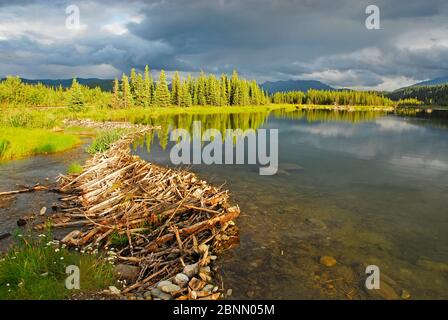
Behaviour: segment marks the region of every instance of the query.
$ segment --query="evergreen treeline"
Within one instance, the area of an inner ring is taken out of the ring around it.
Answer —
[[[188,107],[192,105],[226,106],[233,105],[260,105],[269,103],[270,100],[266,92],[254,81],[250,81],[240,78],[235,70],[230,78],[223,73],[219,78],[212,74],[208,76],[202,71],[196,79],[188,75],[186,79],[181,79],[178,72],[175,72],[171,84],[171,90],[169,88],[164,70],[161,71],[157,82],[155,83],[152,75],[147,65],[143,74],[137,73],[135,69],[132,69],[130,75],[123,74],[121,81],[115,78],[113,89],[113,95],[111,106],[115,108],[127,108],[135,106],[143,107],[154,106],[166,107],[171,105],[183,107]]]
[[[387,96],[394,100],[415,99],[421,101],[425,104],[429,105],[433,105],[448,106],[448,84],[441,84],[443,85],[414,86],[400,89],[388,94]]]
[[[270,96],[255,81],[251,81],[240,78],[236,71],[229,77],[224,74],[219,77],[202,72],[195,78],[189,75],[183,80],[177,72],[175,73],[169,87],[164,70],[160,72],[157,81],[155,81],[147,65],[144,72],[140,73],[133,68],[129,75],[123,74],[120,80],[115,79],[112,92],[102,91],[99,87],[93,89],[80,84],[74,79],[71,88],[67,88],[47,86],[39,83],[33,85],[22,82],[19,77],[9,77],[0,83],[0,105],[45,106],[68,106],[74,110],[81,110],[85,105],[108,106],[114,108],[125,108],[158,106],[162,107],[173,106],[188,107],[193,105],[204,106],[232,106],[263,105],[271,103],[280,104],[343,105],[376,106],[391,106],[397,103],[377,92],[357,91],[337,91],[311,89],[306,92],[297,91],[283,92],[278,92]],[[441,105],[441,93],[430,91],[434,96],[430,99]],[[448,105],[447,96],[445,95],[445,100]],[[445,89],[445,94],[448,90],[448,85]],[[408,98],[408,102],[415,101]]]
[[[76,79],[74,79],[71,88],[67,88],[47,86],[40,83],[36,84],[29,84],[22,82],[20,78],[10,76],[0,82],[0,105],[23,106],[29,106],[34,107],[43,106],[47,107],[62,106],[72,106],[75,108],[81,108],[85,105],[106,105],[110,98],[110,93],[104,92],[99,88],[92,89],[77,83]]]
[[[306,92],[297,91],[283,92],[278,92],[272,95],[272,102],[278,104],[299,104],[322,105],[347,105],[370,106],[390,106],[394,105],[394,102],[388,98],[381,95],[376,92],[364,91],[353,91],[343,90],[339,91],[331,90],[319,90],[311,89]]]

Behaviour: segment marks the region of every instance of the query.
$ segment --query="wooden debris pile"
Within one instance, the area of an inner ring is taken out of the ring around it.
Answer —
[[[148,129],[146,130],[155,129],[160,129],[160,126],[153,127],[151,126],[140,124],[134,124],[129,122],[113,121],[109,121],[101,122],[95,121],[88,119],[78,119],[72,120],[68,119],[64,119],[63,124],[67,127],[73,127],[73,126],[86,128],[103,129],[133,129],[131,130],[138,129]]]
[[[84,249],[101,248],[108,250],[114,249],[115,255],[119,262],[140,267],[138,279],[124,291],[133,292],[152,287],[162,280],[173,278],[188,265],[199,263],[200,268],[206,267],[214,257],[211,253],[229,245],[230,241],[237,241],[238,233],[233,221],[239,214],[239,207],[230,205],[228,191],[209,185],[190,172],[162,167],[149,163],[131,154],[129,146],[135,137],[135,133],[113,144],[110,149],[103,153],[95,155],[87,161],[80,175],[59,176],[60,190],[64,195],[58,213],[49,218],[53,227],[73,227],[77,230],[71,231],[61,242]],[[206,281],[209,275],[200,276]],[[42,223],[35,228],[43,228]]]

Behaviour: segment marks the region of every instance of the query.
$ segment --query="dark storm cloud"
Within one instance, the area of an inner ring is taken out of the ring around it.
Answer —
[[[81,8],[81,22],[85,28],[76,35],[64,29],[66,7],[71,1],[37,1],[0,2],[0,76],[10,73],[19,73],[31,77],[47,77],[46,68],[58,77],[73,76],[75,72],[101,77],[115,76],[134,67],[142,69],[146,63],[154,69],[178,70],[188,72],[203,70],[216,73],[229,72],[235,68],[247,76],[263,80],[298,78],[314,78],[334,85],[374,87],[398,85],[404,79],[419,80],[448,74],[448,21],[448,7],[445,0],[395,0],[358,1],[346,0],[208,0],[112,1],[74,1]],[[364,25],[366,5],[377,4],[381,11],[381,30],[367,30]]]

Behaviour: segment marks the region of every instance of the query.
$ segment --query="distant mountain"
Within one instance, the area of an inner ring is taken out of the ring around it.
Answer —
[[[420,86],[435,85],[444,84],[448,84],[448,76],[446,77],[442,77],[417,83],[411,86]]]
[[[274,82],[268,81],[262,84],[261,83],[261,87],[270,93],[280,92],[285,91],[306,91],[310,89],[325,90],[335,90],[335,89],[319,81],[313,80],[287,80],[285,81],[276,81]]]
[[[108,79],[88,78],[77,78],[77,81],[81,84],[92,88],[99,87],[103,90],[107,91],[111,91],[113,86],[113,80]],[[70,87],[72,83],[73,79],[38,79],[34,80],[28,79],[21,79],[24,83],[34,84],[41,83],[48,86],[58,87],[60,85],[65,88]]]

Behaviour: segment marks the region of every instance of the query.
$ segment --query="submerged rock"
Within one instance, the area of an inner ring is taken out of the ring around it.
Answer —
[[[46,207],[42,207],[39,214],[41,216],[45,215],[45,214],[47,210],[47,208]]]
[[[401,298],[405,300],[407,300],[411,298],[411,294],[406,290],[403,289],[401,292]]]
[[[324,230],[325,229],[327,228],[326,224],[320,220],[315,218],[308,218],[307,217],[306,222],[313,227]]]
[[[328,267],[332,267],[337,264],[337,263],[336,259],[330,256],[322,256],[320,259],[320,263],[325,266]]]

